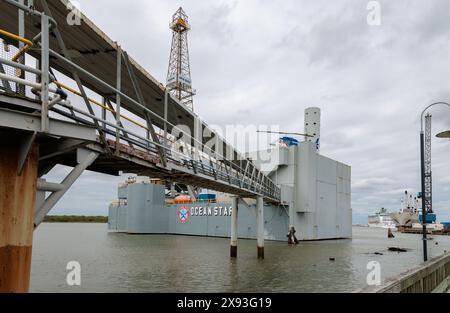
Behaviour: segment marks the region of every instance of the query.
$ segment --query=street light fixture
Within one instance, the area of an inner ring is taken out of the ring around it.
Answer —
[[[445,105],[450,107],[450,104],[445,102],[437,102],[430,105],[424,109],[421,115],[421,129],[420,136],[421,158],[421,180],[422,202],[422,216],[423,238],[423,255],[425,263],[428,259],[427,252],[427,231],[426,227],[427,223],[427,215],[425,199],[425,151],[424,128],[424,116],[427,110],[434,106],[439,105]]]
[[[436,136],[437,138],[446,139],[450,139],[450,130],[448,131],[447,131],[440,133]]]

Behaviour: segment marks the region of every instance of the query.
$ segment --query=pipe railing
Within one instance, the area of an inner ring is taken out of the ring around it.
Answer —
[[[18,9],[22,10],[27,13],[33,15],[41,17],[41,16],[45,14],[41,12],[36,10],[32,7],[30,5],[30,7],[20,3],[14,0],[1,0],[3,1],[18,8]],[[49,22],[52,27],[57,27],[57,23],[56,22],[53,18],[49,17]]]
[[[205,174],[208,176],[213,176],[213,173],[218,170],[202,161],[190,159],[188,155],[178,152],[163,145],[154,142],[142,136],[136,134],[122,127],[117,126],[115,123],[109,122],[81,110],[70,105],[62,105],[65,107],[78,113],[102,123],[104,123],[115,130],[108,133],[113,136],[116,132],[117,129],[126,134],[140,140],[143,143],[141,144],[123,135],[119,135],[121,140],[134,144],[147,151],[150,151],[156,155],[157,155],[158,151],[157,147],[160,147],[164,149],[171,160],[175,162],[179,162],[179,159],[184,164],[187,169],[197,171],[198,173]],[[239,188],[253,192],[257,192],[258,190],[257,186],[247,177],[243,184],[240,183],[240,180],[236,172],[232,173],[230,184]],[[271,186],[264,185],[259,188],[267,195],[268,195],[274,199],[278,198],[276,193],[271,192]],[[218,171],[217,176],[222,181],[228,181],[228,173],[222,171]],[[178,155],[180,159],[173,158],[173,154]],[[151,144],[150,149],[148,144]]]
[[[55,57],[59,57],[61,60],[66,62],[70,65],[78,69],[82,72],[98,82],[102,84],[107,88],[114,92],[119,94],[153,116],[158,118],[163,122],[168,124],[178,131],[183,132],[183,130],[171,123],[141,104],[117,89],[102,81],[98,78],[92,74],[83,69],[71,61],[51,50],[50,49],[50,53]],[[244,171],[241,167],[237,168],[238,166],[234,163],[227,160],[225,156],[216,154],[217,152],[206,146],[195,138],[189,135],[185,135],[191,140],[201,145],[200,146],[205,149],[208,149],[211,153],[216,155],[216,159],[221,158],[224,163],[228,162],[231,167],[240,172]],[[257,176],[259,176],[260,172],[255,165],[251,163],[251,169],[255,168],[257,172]],[[193,146],[189,149],[196,150],[195,146]],[[272,180],[273,186],[275,185]],[[197,151],[193,153],[198,153]]]
[[[43,24],[40,35],[36,36],[34,40],[42,40],[35,43],[42,49],[41,55],[47,59],[50,55],[64,62],[77,71],[82,73],[116,94],[131,102],[147,113],[182,133],[191,142],[195,142],[190,148],[191,157],[170,148],[170,154],[181,155],[180,159],[185,161],[196,172],[201,172],[220,179],[240,188],[263,193],[274,199],[279,199],[280,193],[279,187],[269,178],[261,173],[257,167],[247,159],[249,166],[245,169],[220,154],[201,142],[196,138],[186,133],[181,129],[134,99],[85,70],[70,60],[49,48],[47,39],[44,48],[41,41],[49,37],[49,31],[48,23],[56,25],[52,19],[39,12],[43,20],[48,22]],[[54,110],[54,106],[60,105],[110,127],[116,131],[133,137],[147,144],[143,149],[148,151],[150,146],[154,148],[161,148],[167,152],[168,147],[131,132],[116,123],[111,123],[106,120],[73,107],[68,101],[59,101],[58,96],[51,97],[47,92],[57,93],[59,87],[63,88],[79,96],[82,94],[56,81],[55,77],[50,76],[50,68],[39,70],[16,62],[0,58],[0,63],[19,68],[23,70],[37,75],[50,77],[49,81],[45,78],[42,83],[31,82],[21,78],[0,73],[0,79],[10,81],[40,90],[43,106],[41,111],[43,123],[43,128],[46,123],[43,119],[48,119],[48,110]],[[6,34],[16,40],[22,41],[30,48],[33,42],[4,31],[1,34]],[[5,0],[23,10],[27,9],[29,13],[36,14],[36,11],[13,1]],[[122,118],[140,127],[148,130],[148,128],[121,114],[118,119]],[[89,101],[113,113],[117,112],[102,105],[96,101],[89,99]],[[122,140],[131,143],[127,136],[120,135],[116,140]],[[203,155],[208,157],[207,162],[203,162]],[[58,88],[53,88],[48,85],[55,84]],[[29,50],[24,48],[22,54]],[[224,172],[221,163],[226,167]],[[104,129],[96,129],[101,132]],[[207,165],[208,161],[212,166]]]
[[[57,58],[71,66],[86,75],[112,92],[121,96],[134,104],[144,111],[150,114],[162,122],[170,126],[184,135],[190,140],[198,144],[203,148],[208,150],[212,155],[216,155],[216,159],[220,158],[224,161],[228,159],[223,155],[218,155],[216,151],[205,145],[196,138],[190,135],[185,133],[184,130],[173,124],[154,112],[116,88],[103,81],[97,77],[63,56],[56,52],[50,49],[49,52],[53,57]],[[231,166],[236,166],[236,164],[232,163]],[[192,148],[195,149],[194,145]],[[202,152],[206,153],[205,151]]]
[[[1,29],[0,30],[0,35],[4,36],[10,39],[18,41],[24,43],[25,45],[22,49],[18,50],[20,51],[14,55],[12,59],[12,62],[17,62],[21,56],[22,56],[27,52],[33,47],[33,43],[29,40],[16,35]]]
[[[56,100],[50,97],[49,108],[53,112],[61,113],[60,111],[53,109],[53,106],[58,105],[62,106],[72,111],[90,118],[121,132],[139,140],[140,141],[132,140],[123,135],[120,136],[120,140],[126,141],[129,144],[137,145],[146,151],[151,152],[157,155],[158,151],[157,146],[163,148],[166,152],[168,156],[171,156],[171,160],[175,162],[181,161],[187,169],[191,169],[208,176],[216,176],[218,180],[224,181],[242,189],[254,192],[260,190],[265,194],[275,199],[279,198],[278,194],[273,192],[277,190],[275,186],[265,183],[258,188],[256,183],[251,178],[241,171],[232,168],[231,173],[218,169],[219,160],[212,161],[213,166],[208,165],[202,157],[200,161],[191,159],[188,155],[169,148],[130,131],[123,127],[117,126],[116,124],[90,114],[73,106],[68,102]],[[42,86],[37,83],[30,82],[19,78],[0,74],[0,79],[4,79],[38,89]],[[50,87],[49,90],[54,93],[56,89]],[[114,135],[116,131],[111,131],[109,135]],[[68,113],[65,117],[72,118]],[[173,155],[177,155],[179,157],[174,159]],[[89,122],[83,121],[87,124]]]

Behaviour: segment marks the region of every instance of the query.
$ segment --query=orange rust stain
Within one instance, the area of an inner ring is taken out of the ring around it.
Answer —
[[[38,162],[38,143],[33,144],[32,148],[24,165],[22,175],[18,177],[19,149],[20,137],[12,133],[9,137],[6,135],[4,141],[0,143],[0,256],[0,292],[27,292],[29,285],[33,234]]]
[[[31,267],[32,246],[7,246],[5,247],[0,247],[0,293],[26,293],[29,289],[29,279]]]

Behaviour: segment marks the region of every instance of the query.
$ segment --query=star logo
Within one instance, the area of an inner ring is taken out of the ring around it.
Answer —
[[[190,212],[188,208],[184,206],[182,207],[180,207],[177,214],[179,222],[182,224],[183,224],[187,223],[190,217]]]

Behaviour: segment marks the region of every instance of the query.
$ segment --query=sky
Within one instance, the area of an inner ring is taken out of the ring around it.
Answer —
[[[446,81],[450,72],[450,2],[446,0],[401,0],[375,1],[381,9],[379,23],[367,23],[374,12],[366,0],[256,0],[164,1],[158,0],[98,1],[78,0],[81,11],[114,40],[159,81],[165,83],[171,40],[169,23],[173,14],[181,5],[189,16],[192,30],[188,33],[193,86],[198,90],[194,100],[196,113],[211,125],[273,125],[284,131],[303,132],[303,113],[305,108],[315,106],[322,108],[322,154],[350,165],[352,169],[352,203],[354,223],[366,223],[367,215],[383,207],[397,212],[404,191],[418,192],[420,185],[420,156],[419,147],[420,113],[428,104],[438,101],[450,101],[450,84]],[[125,178],[88,173],[81,177],[57,205],[51,214],[75,214],[106,215],[108,205],[117,195],[117,183]],[[450,141],[433,138],[433,177],[434,207],[440,221],[450,221]],[[436,107],[430,111],[433,115],[433,135],[450,128],[450,109],[445,107]],[[70,169],[58,167],[49,176],[49,180],[60,180]]]

